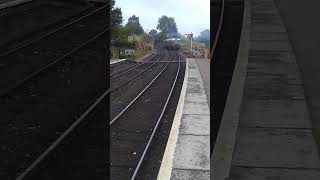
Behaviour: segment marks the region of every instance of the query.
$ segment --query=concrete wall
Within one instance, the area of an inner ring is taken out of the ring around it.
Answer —
[[[319,21],[320,13],[320,0],[275,0],[281,16],[283,19],[288,31],[289,37],[296,55],[297,62],[300,68],[302,73],[302,77],[304,81],[305,93],[309,107],[314,130],[314,134],[318,142],[318,145],[320,145],[320,25]]]

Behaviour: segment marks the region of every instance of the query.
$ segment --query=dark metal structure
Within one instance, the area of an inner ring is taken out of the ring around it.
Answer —
[[[76,3],[80,3],[84,4],[88,3],[89,0],[54,0],[57,1],[65,2]]]
[[[220,124],[223,114],[226,101],[228,94],[231,81],[233,76],[233,72],[236,61],[239,44],[242,25],[243,11],[243,0],[216,0],[210,3],[212,7],[218,11],[213,14],[216,15],[212,18],[213,22],[213,32],[216,33],[211,36],[215,38],[212,45],[211,54],[211,63],[210,67],[211,75],[210,77],[212,82],[210,87],[212,91],[210,110],[211,116],[210,115],[211,121],[210,125],[211,135],[211,154],[213,151],[214,145],[218,132]]]

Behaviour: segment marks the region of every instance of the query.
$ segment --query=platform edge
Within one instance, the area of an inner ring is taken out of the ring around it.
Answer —
[[[171,171],[172,173],[174,155],[178,138],[179,132],[182,116],[185,99],[187,86],[188,76],[188,60],[186,60],[186,66],[183,84],[182,86],[180,95],[178,103],[175,114],[170,133],[162,160],[159,172],[157,178],[157,180],[169,180],[171,177]]]
[[[248,57],[250,32],[251,20],[250,8],[250,4],[249,0],[244,0],[244,9],[242,27],[239,46],[236,63],[230,87],[224,111],[220,125],[218,134],[213,151],[211,159],[211,165],[210,179],[217,180],[225,180],[229,178],[230,171],[236,137],[237,133],[240,114],[242,100],[244,89],[246,74],[246,69],[248,62]]]

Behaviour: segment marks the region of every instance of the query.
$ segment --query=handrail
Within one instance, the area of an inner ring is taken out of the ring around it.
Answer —
[[[223,20],[224,13],[225,1],[226,0],[221,0],[221,10],[219,23],[217,31],[215,37],[212,48],[210,54],[210,61],[213,56],[213,54],[217,45],[220,34],[222,24]]]

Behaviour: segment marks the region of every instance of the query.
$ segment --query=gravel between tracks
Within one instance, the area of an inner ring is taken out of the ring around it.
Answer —
[[[114,74],[118,73],[128,68],[133,67],[138,64],[140,64],[135,62],[129,61],[124,61],[114,64],[110,65],[110,76]]]
[[[0,99],[1,118],[0,127],[0,141],[2,142],[0,152],[0,179],[5,180],[14,178],[17,172],[23,169],[27,166],[42,152],[44,148],[56,138],[72,123],[76,116],[83,112],[102,91],[107,89],[107,85],[105,77],[105,68],[108,64],[105,60],[105,49],[107,49],[104,37],[89,44],[82,49],[60,63],[56,65],[32,80],[12,92],[7,96]]]
[[[122,73],[138,65],[143,63],[144,62],[128,61],[124,61],[114,64],[110,65],[110,73],[111,71],[110,75],[111,77],[113,76],[117,76],[118,73]],[[158,54],[154,56],[149,56],[144,59],[144,60],[152,62],[154,60],[155,60],[160,57]]]
[[[0,79],[0,90],[10,87],[20,80],[24,77],[62,56],[66,53],[93,37],[107,28],[107,24],[106,21],[107,17],[107,13],[103,10],[69,27],[35,43],[18,51],[13,54],[10,54],[1,58],[0,75],[2,77],[8,77]]]
[[[97,107],[86,119],[86,121],[77,128],[50,156],[46,161],[29,176],[25,180],[33,180],[37,179],[46,180],[56,180],[91,179],[98,180],[106,179],[109,175],[107,170],[109,157],[108,148],[109,143],[105,139],[108,129],[106,121],[107,97]]]
[[[142,75],[144,74],[143,71],[150,71],[158,64],[154,61],[156,60],[152,60],[151,63],[140,64],[140,66],[138,66],[130,71],[120,76],[112,77],[111,80],[110,84],[111,90],[112,90],[118,87],[131,78],[135,78],[134,79],[143,77]],[[161,59],[167,57],[160,57]]]
[[[141,74],[141,77],[134,80],[133,80],[118,90],[110,94],[110,118],[111,120],[119,113],[138,95],[140,91],[144,89],[144,87],[148,84],[154,79],[164,66],[166,64],[160,63],[162,64],[157,64],[145,72]]]
[[[138,99],[136,103],[131,106],[111,127],[110,131],[111,137],[111,150],[110,154],[111,160],[111,179],[115,179],[119,180],[124,179],[128,179],[132,174],[134,169],[151,134],[153,128],[160,114],[169,92],[177,70],[178,63],[170,63],[168,67],[154,84]]]
[[[181,67],[181,71],[178,78],[177,83],[176,81],[176,86],[172,94],[172,98],[170,100],[162,119],[160,123],[157,131],[152,142],[151,141],[150,147],[142,163],[142,166],[136,178],[138,180],[143,179],[147,180],[152,179],[157,179],[158,174],[162,161],[162,160],[169,136],[176,109],[180,96],[181,89],[183,84],[185,70],[186,64],[182,62]]]
[[[0,45],[3,45],[8,42],[14,39],[19,38],[25,35],[34,31],[37,31],[42,28],[49,25],[76,14],[82,10],[83,10],[85,6],[79,6],[75,5],[71,6],[67,4],[59,4],[48,1],[41,1],[37,0],[18,6],[6,9],[0,10],[0,26],[6,28],[0,28]]]
[[[0,32],[4,30],[6,32],[2,32],[0,36],[1,41],[0,44],[0,56],[2,56],[8,52],[15,50],[33,42],[37,41],[37,39],[41,38],[51,31],[53,31],[97,9],[102,6],[95,3],[90,3],[86,6],[82,6],[71,4],[67,2],[66,3],[55,1],[31,1],[31,2],[18,6],[0,11],[0,22],[4,22],[4,28],[0,29]]]

